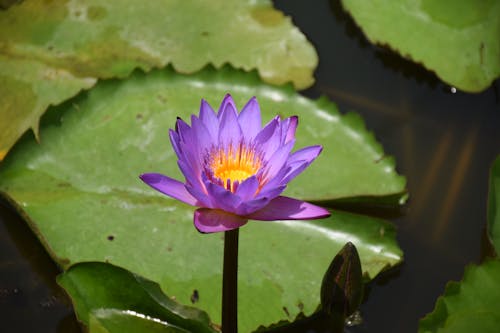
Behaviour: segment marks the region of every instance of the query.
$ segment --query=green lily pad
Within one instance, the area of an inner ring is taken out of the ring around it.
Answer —
[[[360,118],[351,114],[342,117],[327,100],[312,101],[302,97],[289,88],[278,88],[261,83],[256,75],[226,69],[222,71],[207,70],[192,76],[179,75],[170,70],[154,71],[148,74],[135,73],[130,79],[101,82],[92,90],[49,112],[44,121],[41,145],[28,137],[9,154],[0,167],[0,191],[17,205],[54,259],[64,267],[82,261],[105,261],[118,265],[159,283],[165,292],[183,304],[189,304],[195,289],[200,296],[195,305],[207,312],[216,323],[220,317],[220,302],[222,258],[222,236],[217,234],[201,235],[192,226],[193,208],[159,194],[141,182],[137,176],[144,172],[160,172],[182,180],[168,137],[168,128],[173,127],[177,115],[186,118],[192,113],[198,113],[200,98],[204,97],[215,107],[229,90],[240,108],[253,95],[258,96],[264,119],[270,120],[277,112],[285,116],[299,114],[296,148],[319,143],[324,145],[324,152],[309,168],[289,185],[287,195],[318,200],[368,195],[377,196],[396,194],[403,195],[405,180],[394,171],[393,160],[385,157],[380,146],[364,128]],[[309,315],[317,308],[322,277],[333,257],[347,241],[351,241],[358,248],[365,277],[372,277],[382,270],[401,261],[401,252],[396,242],[394,226],[377,219],[335,211],[330,219],[301,222],[251,222],[240,231],[239,292],[240,332],[248,332],[284,319],[293,320],[301,311]]]
[[[180,305],[165,295],[157,284],[121,268],[109,264],[93,262],[77,264],[58,277],[58,282],[69,294],[74,305],[78,318],[92,330],[92,326],[102,326],[111,332],[119,332],[118,327],[122,328],[121,332],[131,332],[134,330],[122,329],[134,327],[137,332],[146,332],[146,328],[157,328],[159,332],[182,332],[213,333],[217,331],[212,328],[207,314],[195,308]]]
[[[500,279],[500,261],[496,260],[491,260],[479,266],[469,266],[465,271],[463,280],[460,282],[452,282],[447,285],[444,295],[439,298],[436,304],[434,311],[420,321],[419,328],[420,333],[434,332],[467,333],[474,331],[488,333],[497,332],[500,325],[500,290],[497,283]]]
[[[4,157],[10,148],[25,131],[30,128],[38,135],[38,125],[40,117],[50,105],[61,103],[61,95],[66,99],[75,95],[82,89],[89,88],[95,84],[96,79],[91,77],[82,77],[76,76],[69,71],[62,68],[53,67],[30,59],[15,59],[5,56],[0,53],[0,99],[3,103],[0,103],[0,162]]]
[[[500,156],[498,156],[492,166],[490,176],[489,200],[488,205],[488,233],[493,245],[495,248],[497,253],[500,253]]]
[[[312,73],[318,62],[316,52],[300,31],[292,25],[291,20],[273,8],[269,0],[248,1],[196,1],[158,0],[139,3],[133,0],[97,1],[78,1],[56,0],[50,2],[33,0],[23,2],[0,12],[0,103],[0,160],[21,135],[31,127],[37,136],[39,118],[50,104],[58,104],[72,97],[81,89],[89,88],[99,78],[126,77],[135,67],[145,70],[172,64],[177,71],[191,74],[209,64],[219,67],[227,63],[245,70],[257,69],[263,80],[275,84],[291,82],[298,88],[305,88],[313,83]]]
[[[342,0],[343,6],[355,19],[370,41],[377,44],[387,45],[405,57],[424,66],[433,71],[445,82],[467,92],[479,92],[490,86],[493,80],[500,76],[500,2],[495,0],[474,1],[468,0],[422,0],[418,1],[408,0],[391,1],[377,0],[373,1],[353,0]]]
[[[126,310],[106,309],[98,309],[91,313],[88,327],[89,333],[111,333],[116,332],[139,333],[196,333],[196,331],[188,331],[169,324],[148,318]]]

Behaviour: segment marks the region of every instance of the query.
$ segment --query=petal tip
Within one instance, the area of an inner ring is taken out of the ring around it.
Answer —
[[[160,177],[161,177],[159,174],[155,173],[142,173],[144,174],[140,174],[139,177],[142,181],[148,184],[152,184],[157,183]]]
[[[247,216],[252,219],[268,221],[275,220],[309,220],[326,218],[331,215],[329,211],[322,207],[300,200],[283,196],[279,196],[271,201],[267,206],[260,210]]]

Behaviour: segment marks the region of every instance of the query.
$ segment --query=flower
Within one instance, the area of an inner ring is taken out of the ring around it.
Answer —
[[[323,218],[330,215],[326,209],[300,200],[280,195],[284,190],[289,182],[305,169],[321,152],[322,146],[309,146],[292,153],[298,121],[298,116],[282,119],[278,115],[262,128],[260,109],[256,97],[251,98],[239,114],[231,96],[227,94],[222,102],[217,115],[205,100],[201,100],[200,115],[191,115],[191,126],[178,117],[175,128],[169,131],[171,143],[178,158],[178,165],[185,178],[185,184],[179,181],[158,173],[146,173],[139,176],[145,183],[166,195],[198,208],[194,214],[194,225],[201,233],[208,233],[226,231],[241,227],[250,219],[262,221]]]

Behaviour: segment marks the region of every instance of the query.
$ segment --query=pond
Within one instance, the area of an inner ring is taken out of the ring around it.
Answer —
[[[487,90],[479,94],[463,93],[439,81],[433,73],[400,58],[386,49],[371,45],[357,26],[336,1],[317,1],[281,0],[275,2],[276,7],[292,17],[294,22],[315,46],[320,58],[315,85],[302,93],[313,98],[325,95],[337,104],[341,112],[355,111],[364,117],[368,129],[374,132],[388,154],[396,158],[398,172],[407,177],[410,199],[406,205],[397,210],[380,207],[367,207],[362,209],[363,213],[384,217],[397,225],[399,243],[404,252],[405,260],[402,265],[382,274],[366,287],[365,298],[359,310],[364,322],[357,326],[346,328],[346,332],[416,332],[419,319],[433,310],[436,300],[449,280],[460,280],[466,265],[480,261],[485,250],[483,239],[485,226],[489,168],[500,151],[500,92],[498,80]],[[0,308],[2,320],[1,330],[7,332],[80,332],[69,301],[64,292],[54,282],[59,271],[20,216],[12,210],[6,202],[0,204]],[[330,332],[326,324],[319,320],[296,326],[293,331]],[[345,205],[341,209],[354,209]]]

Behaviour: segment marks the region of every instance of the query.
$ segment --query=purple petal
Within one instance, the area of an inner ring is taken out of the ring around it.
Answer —
[[[243,108],[238,116],[238,120],[240,127],[245,129],[244,132],[245,137],[250,141],[254,139],[261,129],[261,114],[259,105],[256,98],[252,97]]]
[[[324,218],[330,216],[329,211],[321,207],[299,200],[283,196],[279,196],[271,201],[270,203],[263,208],[247,216],[247,217],[251,219],[267,221],[280,220],[304,220]]]
[[[280,183],[286,184],[288,183],[297,176],[303,171],[311,164],[305,161],[297,161],[287,166],[287,171],[285,175],[281,180]]]
[[[281,142],[284,144],[286,140],[292,119],[291,117],[290,117],[283,120],[280,120],[280,127],[279,132],[281,135]]]
[[[177,132],[171,129],[169,131],[169,137],[173,148],[178,158],[181,158],[182,156],[179,145],[180,140],[179,136]]]
[[[180,141],[188,142],[191,141],[191,127],[180,118],[177,118],[176,126],[175,129],[176,131],[179,135]]]
[[[233,104],[227,104],[226,108],[222,112],[220,117],[219,138],[219,144],[226,147],[230,144],[237,145],[240,143],[242,136],[242,131],[240,126],[238,122],[237,112]]]
[[[196,186],[186,185],[186,190],[194,197],[198,200],[198,204],[196,206],[200,207],[209,208],[214,208],[212,204],[209,196],[205,193],[203,189]]]
[[[204,208],[200,208],[195,211],[194,216],[194,224],[198,231],[202,233],[208,233],[221,232],[230,230],[238,228],[246,224],[248,220],[242,217],[222,211],[218,210]]]
[[[219,110],[217,114],[217,118],[219,119],[219,123],[223,114],[227,111],[231,111],[238,112],[235,110],[237,110],[236,106],[232,97],[230,94],[226,94],[219,108]]]
[[[194,168],[200,164],[200,155],[198,150],[197,145],[193,145],[193,142],[196,142],[196,138],[194,132],[190,126],[185,123],[182,119],[178,118],[176,125],[176,130],[179,136],[179,140],[177,149],[181,152],[181,156],[178,157],[184,160]]]
[[[266,186],[269,184],[266,184],[261,190],[255,198],[255,199],[259,199],[263,197],[265,197],[269,199],[270,200],[275,198],[281,194],[286,188],[286,184],[282,184],[271,186]]]
[[[235,213],[237,208],[241,203],[241,199],[233,193],[219,185],[209,182],[206,185],[208,194],[212,201],[212,206],[228,212]]]
[[[285,190],[287,183],[282,180],[288,173],[290,169],[289,167],[282,169],[275,175],[273,179],[269,180],[260,190],[256,197],[257,198],[264,197],[269,197],[273,199],[279,195]]]
[[[205,188],[204,184],[201,178],[201,174],[193,169],[190,164],[187,163],[183,160],[179,159],[177,162],[179,168],[184,176],[186,180],[186,183],[191,185],[192,186],[200,187],[201,189]]]
[[[238,207],[236,211],[237,214],[243,216],[250,214],[263,208],[273,199],[280,195],[284,190],[287,186],[279,186],[264,192],[262,191],[253,199],[248,201],[242,202]]]
[[[189,142],[185,142],[181,141],[179,145],[180,150],[183,156],[179,157],[179,161],[184,161],[187,165],[191,167],[195,175],[201,175],[201,157],[199,152],[197,148],[192,143],[193,141]]]
[[[196,142],[193,142],[192,145],[196,146],[199,154],[200,154],[200,164],[203,157],[204,152],[210,148],[215,142],[212,137],[204,123],[200,119],[193,115],[191,118],[192,122],[192,126],[193,136],[196,140]]]
[[[298,118],[297,116],[293,116],[289,118],[289,126],[286,134],[285,143],[287,143],[295,138],[295,134],[298,123]]]
[[[255,142],[260,145],[265,143],[272,137],[275,132],[277,127],[279,124],[279,116],[277,116],[269,122],[257,135],[255,139]]]
[[[276,150],[276,151],[271,157],[267,163],[265,168],[263,172],[263,176],[266,181],[268,181],[274,178],[285,165],[289,157],[290,152],[293,147],[295,140],[290,141],[290,142]]]
[[[166,195],[186,203],[193,206],[197,206],[198,202],[196,198],[191,195],[186,189],[184,184],[179,181],[158,173],[148,173],[140,175],[141,180],[153,188]]]
[[[263,153],[263,158],[265,161],[269,160],[274,153],[284,144],[285,135],[283,133],[283,123],[279,121],[280,120],[275,118],[277,122],[276,121],[276,126],[270,136],[268,136],[265,140],[261,140],[260,132],[255,141],[260,144],[260,148]],[[261,133],[265,132],[263,130]]]
[[[287,162],[288,169],[287,173],[283,178],[281,183],[287,183],[289,182],[307,168],[322,151],[322,146],[309,146],[311,147],[306,147],[292,154]]]
[[[237,209],[235,213],[238,215],[243,216],[247,216],[247,215],[259,210],[266,206],[270,201],[271,199],[267,197],[262,197],[258,199],[254,199],[246,202],[242,202],[240,206]]]
[[[218,131],[219,125],[217,117],[214,111],[211,107],[206,101],[202,99],[200,109],[200,115],[199,117],[206,127],[212,138],[212,142],[216,141],[218,137]]]
[[[295,163],[293,162],[300,161],[306,161],[310,164],[322,151],[322,146],[317,145],[315,146],[311,146],[305,147],[299,150],[298,150],[291,155],[288,161],[288,164]]]
[[[252,176],[242,182],[238,187],[235,193],[238,196],[244,201],[248,201],[254,197],[259,186],[259,182],[256,176]]]

